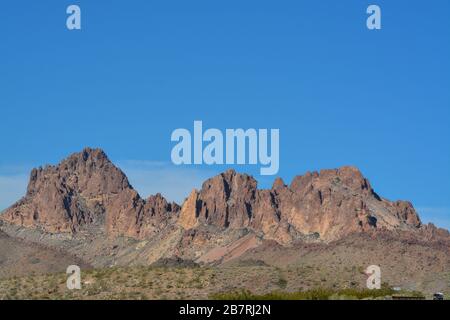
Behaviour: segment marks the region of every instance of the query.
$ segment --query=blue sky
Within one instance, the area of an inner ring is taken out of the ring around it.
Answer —
[[[170,163],[171,133],[176,128],[192,128],[194,120],[202,120],[205,128],[280,128],[280,175],[288,182],[296,175],[312,170],[350,165],[358,166],[369,179],[378,193],[388,199],[409,199],[420,212],[422,219],[450,229],[450,127],[450,4],[449,0],[421,1],[335,1],[331,0],[289,1],[143,1],[64,1],[60,0],[34,1],[2,1],[0,13],[0,208],[6,207],[24,193],[29,169],[42,164],[54,163],[85,146],[102,147],[114,162],[120,165],[143,196],[160,190],[168,197],[179,201],[204,179],[227,168],[227,166],[195,166],[175,167]],[[369,31],[366,27],[366,9],[370,3],[380,5],[382,12],[382,31]],[[71,4],[80,5],[82,12],[82,31],[66,30],[66,7]],[[237,170],[254,174],[262,187],[270,186],[274,178],[258,176],[259,166],[239,166]]]

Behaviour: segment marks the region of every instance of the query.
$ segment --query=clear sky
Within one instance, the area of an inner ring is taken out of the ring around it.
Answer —
[[[171,163],[171,132],[178,127],[192,129],[194,120],[202,120],[205,128],[280,128],[280,175],[287,183],[296,175],[312,170],[350,165],[358,166],[380,195],[393,200],[400,199],[411,200],[424,221],[450,228],[450,2],[446,0],[422,1],[400,0],[393,1],[333,0],[285,1],[243,0],[213,1],[209,0],[175,1],[122,0],[100,1],[52,0],[38,1],[8,0],[0,4],[0,208],[5,208],[24,194],[29,170],[41,164],[54,163],[86,146],[101,147],[129,176],[132,183],[143,196],[159,191],[178,202],[204,179],[228,167],[187,166],[175,168]],[[382,12],[382,30],[370,32],[366,27],[366,9],[370,3],[380,5]],[[82,12],[82,31],[69,31],[66,27],[66,7],[71,4],[80,5]],[[254,174],[262,187],[269,187],[274,177],[259,177],[259,166],[237,166],[236,170]]]

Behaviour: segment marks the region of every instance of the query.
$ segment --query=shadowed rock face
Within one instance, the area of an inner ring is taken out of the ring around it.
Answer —
[[[26,195],[10,208],[5,211],[2,217],[5,221],[26,227],[39,227],[45,231],[53,233],[66,232],[76,232],[85,226],[93,224],[103,225],[106,220],[106,229],[110,234],[140,237],[158,231],[156,226],[163,225],[169,218],[171,213],[180,210],[176,205],[169,204],[159,194],[144,201],[129,183],[127,178],[121,170],[114,166],[102,150],[86,148],[81,152],[72,155],[56,166],[49,166],[32,170]]]
[[[275,240],[280,243],[289,243],[301,236],[318,235],[322,240],[329,241],[335,240],[352,233],[379,229],[396,230],[413,230],[419,228],[421,224],[420,219],[410,203],[401,201],[393,202],[380,198],[373,190],[369,183],[355,167],[343,167],[335,170],[324,170],[295,177],[288,188],[281,179],[276,179],[271,190],[258,190],[256,181],[250,176],[230,170],[206,181],[199,192],[194,191],[190,198],[195,197],[196,206],[192,206],[189,200],[184,206],[183,218],[190,221],[189,227],[199,224],[208,224],[223,228],[249,228],[262,233],[265,238]],[[197,221],[192,221],[192,217],[196,217]]]
[[[263,239],[272,240],[285,245],[304,239],[318,239],[328,242],[342,238],[353,233],[393,230],[405,232],[420,230],[423,235],[431,237],[445,232],[430,226],[422,228],[420,220],[411,203],[402,201],[391,202],[378,196],[358,169],[351,167],[308,173],[294,178],[288,187],[281,178],[276,179],[271,189],[257,189],[257,182],[253,177],[230,170],[205,181],[200,190],[193,190],[181,208],[175,203],[170,203],[159,194],[152,196],[145,200],[132,188],[123,172],[112,164],[103,151],[87,148],[81,152],[74,154],[57,165],[32,170],[27,195],[3,213],[1,219],[13,224],[31,228],[40,228],[49,233],[67,232],[76,233],[88,226],[95,226],[104,230],[111,237],[124,235],[138,239],[150,239],[172,225],[185,230],[188,235],[202,233],[188,232],[206,226],[213,227],[217,230],[250,230]]]

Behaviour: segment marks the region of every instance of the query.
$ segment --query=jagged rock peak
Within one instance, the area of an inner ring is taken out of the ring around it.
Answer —
[[[200,191],[192,193],[182,210],[182,225],[187,228],[203,224],[213,225],[223,228],[250,228],[263,233],[268,237],[282,243],[289,243],[303,236],[307,237],[312,234],[319,235],[320,239],[327,241],[335,240],[355,232],[365,232],[379,229],[398,230],[415,230],[421,226],[420,220],[411,203],[403,201],[392,202],[377,196],[369,182],[356,167],[345,166],[337,169],[322,170],[318,172],[308,172],[293,179],[290,188],[278,177],[270,190],[258,189],[256,180],[248,175],[229,170],[205,181]]]
[[[85,225],[96,224],[105,229],[110,235],[124,235],[134,237],[150,236],[159,230],[158,224],[165,225],[169,219],[174,219],[172,213],[176,213],[181,209],[174,203],[168,203],[161,194],[149,197],[145,202],[131,186],[125,174],[110,161],[105,153],[100,149],[86,148],[80,152],[72,154],[57,165],[38,168],[32,170],[26,196],[4,212],[1,219],[11,223],[31,228],[37,227],[51,233],[66,232],[76,232]]]
[[[274,180],[274,182],[272,186],[272,190],[276,190],[278,189],[287,187],[282,178],[278,177]]]
[[[355,191],[363,191],[365,190],[371,192],[372,188],[369,182],[363,175],[359,169],[353,166],[345,166],[335,169],[328,169],[320,170],[320,172],[315,171],[313,172],[307,172],[303,175],[294,177],[289,188],[295,191],[295,190],[303,188],[306,185],[315,181],[320,181],[323,183],[342,184]]]
[[[378,196],[358,168],[349,166],[317,172],[309,172],[294,178],[288,187],[280,177],[275,180],[271,189],[258,189],[256,180],[250,175],[238,173],[232,168],[205,181],[201,189],[192,191],[181,208],[176,203],[169,203],[160,193],[143,200],[133,188],[124,173],[112,163],[101,149],[87,148],[70,156],[57,165],[34,169],[31,174],[26,196],[8,209],[0,218],[8,222],[26,227],[38,227],[48,232],[76,232],[85,225],[100,225],[110,236],[127,236],[140,239],[152,238],[169,226],[178,226],[187,230],[206,225],[222,229],[245,229],[252,230],[264,238],[287,244],[310,237],[328,241],[336,240],[356,232],[370,232],[382,229],[387,230],[413,231],[422,227],[420,220],[411,203],[404,201],[391,202]],[[435,233],[431,227],[427,233]]]
[[[87,195],[111,194],[115,194],[125,189],[132,188],[125,174],[110,161],[104,152],[100,149],[85,148],[83,151],[73,154],[55,166],[48,166],[38,168],[32,170],[27,191],[27,196],[31,196],[39,192],[40,188],[45,188],[51,182]]]

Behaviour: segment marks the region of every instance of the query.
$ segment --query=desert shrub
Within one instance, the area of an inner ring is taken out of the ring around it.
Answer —
[[[244,290],[222,293],[218,293],[211,295],[211,299],[222,300],[327,300],[342,297],[348,299],[352,298],[357,299],[365,299],[382,297],[391,295],[395,292],[388,288],[384,288],[376,290],[362,289],[350,289],[336,290],[325,288],[319,288],[311,290],[298,292],[288,292],[276,291],[265,294],[254,294],[248,290]]]
[[[278,282],[277,280],[277,284],[280,288],[284,288],[282,289],[286,288],[287,284],[288,283],[286,279],[282,277],[279,277]]]

